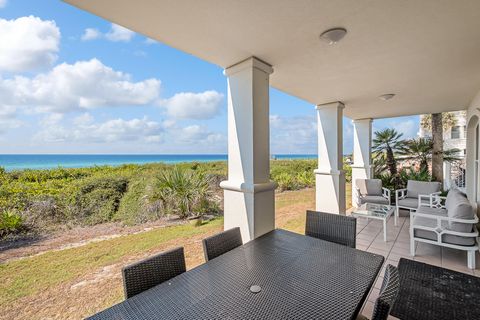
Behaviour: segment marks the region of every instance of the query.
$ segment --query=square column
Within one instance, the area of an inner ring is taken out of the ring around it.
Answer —
[[[352,166],[352,205],[356,207],[360,205],[356,189],[356,185],[355,181],[358,179],[369,179],[373,177],[372,170],[371,152],[372,144],[372,119],[362,119],[358,120],[353,120],[354,130],[354,136],[353,157],[354,163]]]
[[[314,171],[316,176],[316,210],[329,213],[344,214],[346,209],[345,192],[345,175],[343,169],[343,111],[344,105],[340,102],[336,102],[317,106],[316,105],[318,125],[318,168]]]
[[[224,230],[239,226],[245,243],[274,229],[275,225],[275,216],[274,193],[277,184],[270,181],[269,116],[269,76],[273,71],[272,67],[259,59],[252,57],[226,69],[224,73],[228,78],[228,180],[221,182],[220,186],[224,189]]]

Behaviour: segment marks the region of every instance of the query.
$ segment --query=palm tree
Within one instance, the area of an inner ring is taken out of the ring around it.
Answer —
[[[404,135],[399,133],[394,129],[387,128],[381,131],[375,131],[375,137],[373,140],[373,150],[376,154],[375,153],[375,157],[385,157],[386,165],[393,178],[397,173],[397,162],[395,156],[395,154],[403,150],[403,141],[399,139]]]
[[[443,130],[442,113],[436,113],[432,115],[432,139],[433,143],[432,164],[432,179],[435,181],[440,181],[443,185],[443,160],[444,162],[443,155]]]
[[[175,167],[173,169],[163,171],[158,178],[157,189],[153,199],[160,200],[167,213],[173,213],[182,218],[186,218],[194,214],[201,214],[203,209],[209,206],[209,199],[211,195],[211,191],[209,185],[209,178],[200,172],[190,170],[186,170]]]
[[[426,130],[431,132],[434,143],[434,155],[432,163],[432,175],[434,180],[442,182],[443,180],[443,160],[441,156],[443,152],[443,131],[446,131],[453,127],[457,125],[457,117],[455,112],[444,112],[446,113],[429,114],[422,116],[420,126]],[[465,112],[462,113],[465,115]]]
[[[431,159],[432,152],[433,148],[433,144],[432,139],[428,138],[419,138],[417,139],[413,139],[406,142],[406,147],[401,153],[402,156],[405,156],[405,159],[409,160],[413,160],[419,162],[420,166],[420,171],[428,171],[428,164]]]
[[[405,143],[405,148],[398,153],[401,155],[407,160],[412,160],[418,162],[420,165],[419,171],[428,171],[428,164],[432,161],[434,152],[434,147],[432,138],[419,138],[410,140]],[[447,150],[442,150],[442,157],[445,161],[450,162],[461,160],[457,156],[460,149],[449,149]]]

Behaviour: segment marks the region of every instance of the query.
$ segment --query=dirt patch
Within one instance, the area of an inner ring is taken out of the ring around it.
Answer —
[[[34,238],[0,244],[0,263],[3,263],[14,260],[32,256],[55,250],[62,250],[82,246],[93,242],[97,242],[115,238],[123,235],[134,234],[168,226],[183,224],[186,221],[175,218],[168,219],[164,218],[157,221],[134,226],[126,226],[121,223],[107,223],[93,226],[83,227],[78,227],[68,230],[58,231],[49,235],[45,235]]]

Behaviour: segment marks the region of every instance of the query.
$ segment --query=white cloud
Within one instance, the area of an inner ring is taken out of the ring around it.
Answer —
[[[145,43],[145,44],[149,45],[156,44],[159,42],[155,40],[150,38],[148,38],[144,41]]]
[[[399,119],[397,120],[393,120],[388,123],[388,127],[394,128],[397,132],[402,133],[404,139],[408,139],[416,137],[419,129],[419,126],[418,121],[415,121],[411,119],[407,120],[403,120]]]
[[[85,29],[84,33],[81,37],[82,42],[83,41],[87,41],[97,39],[101,37],[103,35],[96,29],[92,28],[89,28]]]
[[[85,126],[90,124],[94,122],[94,119],[89,113],[85,113],[81,115],[76,117],[73,121],[74,125],[79,126]]]
[[[271,141],[272,151],[276,153],[310,153],[312,154],[316,152],[317,124],[314,116],[304,116],[286,117],[275,115],[270,116]]]
[[[30,16],[23,17],[13,20],[0,19],[0,33],[2,36],[0,43],[0,71],[19,72],[30,71],[45,68],[52,65],[56,61],[59,48],[60,32],[54,21],[44,21],[37,17]]]
[[[87,110],[100,107],[143,105],[147,105],[157,100],[159,96],[161,82],[157,79],[149,79],[132,83],[130,75],[115,70],[106,66],[96,59],[88,61],[81,61],[74,64],[60,64],[47,73],[40,74],[32,78],[18,76],[11,79],[0,79],[0,105],[31,106],[38,112],[50,112],[63,113],[76,110]]]
[[[132,141],[155,142],[160,142],[164,130],[161,123],[155,121],[151,121],[145,117],[140,119],[136,118],[131,120],[117,119],[110,120],[100,123],[95,123],[91,122],[92,118],[84,115],[83,119],[76,118],[73,125],[68,127],[59,125],[53,126],[45,126],[43,130],[39,131],[34,139],[47,142],[76,142],[99,143],[110,143],[123,141],[134,142]]]
[[[128,29],[119,25],[112,23],[109,31],[105,33],[100,32],[98,29],[92,28],[86,28],[81,38],[84,41],[88,41],[103,38],[113,42],[130,42],[136,33]]]
[[[195,125],[192,125],[179,129],[177,132],[174,136],[175,136],[177,141],[181,143],[193,144],[200,143],[204,143],[209,144],[222,142],[226,140],[225,136],[221,134],[212,132],[208,130],[205,126]]]
[[[3,133],[11,129],[20,127],[23,123],[17,119],[16,120],[17,112],[17,108],[13,106],[10,106],[6,105],[4,106],[0,106],[0,133]]]
[[[7,0],[0,0],[0,8],[2,8],[6,6],[7,4]]]
[[[166,111],[169,116],[179,119],[211,119],[220,113],[221,108],[221,104],[223,100],[223,94],[219,93],[216,91],[206,91],[202,93],[192,93],[188,92],[178,93],[172,97],[161,101],[160,104]]]
[[[40,124],[45,127],[49,127],[51,126],[58,125],[63,118],[63,115],[61,114],[56,113],[52,113],[48,115],[47,115],[41,119]]]
[[[135,34],[134,32],[126,28],[116,24],[112,24],[109,32],[105,34],[106,39],[107,39],[114,42],[122,41],[124,42],[128,42],[132,39]]]

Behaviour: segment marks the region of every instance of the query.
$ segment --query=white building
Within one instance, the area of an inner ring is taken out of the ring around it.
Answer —
[[[461,160],[454,163],[444,163],[444,189],[449,189],[453,187],[465,188],[466,158],[465,160],[467,145],[467,115],[465,111],[456,111],[451,113],[454,117],[455,125],[443,131],[443,139],[444,143],[443,146],[444,150],[453,149],[459,149],[458,156]],[[420,126],[419,137],[431,137],[431,132]],[[420,123],[424,119],[425,115],[420,115]]]
[[[466,153],[466,146],[467,130],[466,125],[467,123],[466,118],[467,116],[465,111],[458,111],[450,113],[453,114],[455,121],[455,125],[449,128],[443,132],[444,145],[444,150],[451,149],[455,148],[460,150],[459,155],[460,156],[464,157]],[[420,126],[419,137],[431,137],[431,132]],[[420,118],[421,122],[425,115],[421,115]]]

